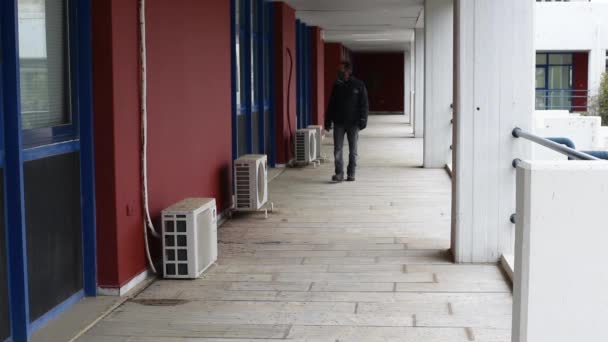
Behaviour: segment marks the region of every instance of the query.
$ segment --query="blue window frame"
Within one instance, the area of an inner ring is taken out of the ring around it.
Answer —
[[[296,20],[296,102],[297,128],[299,129],[303,128],[303,121],[302,119],[304,110],[303,105],[304,104],[303,97],[303,52],[303,46],[302,29],[303,25],[300,20]]]
[[[58,0],[54,1],[32,0],[26,2],[21,0],[22,5],[18,12],[18,22],[20,47],[19,51],[21,95],[21,110],[24,148],[29,148],[47,145],[56,145],[68,141],[79,140],[79,121],[81,109],[79,100],[78,57],[79,45],[77,31],[68,29],[77,26],[77,15],[72,15],[78,8],[78,1]]]
[[[297,102],[296,100],[297,114],[297,124],[299,129],[308,127],[312,122],[312,60],[312,28],[299,20],[296,20],[296,76],[297,80],[296,85]]]
[[[274,89],[272,79],[273,75],[272,42],[272,2],[267,0],[231,0],[232,22],[232,43],[233,123],[232,127],[233,141],[233,158],[237,158],[244,153],[264,153],[269,154],[270,163],[274,166],[274,144],[273,129],[274,125],[273,108],[271,100]]]
[[[45,322],[66,309],[82,296],[95,296],[97,287],[96,268],[95,213],[91,63],[91,0],[56,0],[61,5],[48,6],[42,1],[2,0],[0,4],[0,40],[2,57],[0,61],[0,144],[3,148],[0,163],[4,170],[5,212],[8,264],[11,337],[14,342],[28,341],[32,332]],[[30,321],[24,197],[24,179],[23,168],[25,162],[80,151],[80,171],[83,272],[83,289],[65,302],[33,322]],[[58,59],[60,75],[50,75],[52,58]],[[29,120],[38,115],[45,120],[38,122],[29,121],[23,126],[24,114]],[[36,35],[41,28],[45,33],[32,39],[28,34]],[[48,33],[49,28],[58,30],[60,34],[52,35]],[[48,80],[54,80],[59,83],[44,85]],[[54,92],[60,89],[65,91],[61,94]],[[57,102],[51,106],[50,101]]]

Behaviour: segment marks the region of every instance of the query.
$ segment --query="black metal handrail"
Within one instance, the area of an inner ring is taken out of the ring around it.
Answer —
[[[571,148],[534,134],[527,132],[520,128],[517,127],[513,129],[512,134],[515,138],[522,138],[533,142],[548,148],[554,151],[565,155],[571,158],[578,160],[601,160],[601,159],[580,151]]]

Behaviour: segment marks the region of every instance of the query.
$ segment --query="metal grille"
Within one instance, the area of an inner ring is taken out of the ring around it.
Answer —
[[[306,153],[306,134],[309,132],[303,131],[298,131],[296,134],[296,161],[299,162],[307,162]]]
[[[188,276],[188,245],[187,226],[186,215],[179,215],[173,216],[166,215],[164,218],[164,251],[166,260],[165,267],[165,276],[171,277],[178,276]]]
[[[235,167],[236,167],[236,178],[235,182],[236,186],[236,207],[239,209],[246,209],[251,207],[251,201],[252,195],[250,189],[250,169],[248,164],[241,164],[237,163]]]

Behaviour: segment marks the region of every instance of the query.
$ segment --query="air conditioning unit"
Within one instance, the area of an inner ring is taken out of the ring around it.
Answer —
[[[217,212],[215,199],[205,198],[190,198],[182,201],[162,211],[162,242],[164,277],[176,279],[193,279],[198,277],[217,260],[218,252]]]
[[[301,164],[309,164],[317,160],[317,144],[316,131],[313,129],[301,129],[296,131],[296,154],[295,152],[296,163]]]
[[[322,159],[322,147],[323,133],[324,127],[319,125],[312,125],[307,128],[315,130],[316,138],[316,159]]]
[[[240,211],[256,211],[261,210],[268,200],[268,184],[267,159],[267,155],[246,155],[241,157],[234,162],[235,196],[235,210]]]

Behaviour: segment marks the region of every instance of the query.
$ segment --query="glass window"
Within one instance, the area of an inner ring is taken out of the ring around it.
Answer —
[[[547,63],[547,54],[541,53],[537,53],[536,56],[536,65],[546,65]]]
[[[572,54],[550,54],[549,57],[549,64],[552,65],[567,65],[572,64]]]
[[[20,67],[21,116],[23,129],[31,129],[51,127],[67,124],[71,122],[69,57],[67,0],[18,0],[19,55]]]
[[[537,67],[536,70],[536,88],[545,88],[546,82],[546,77],[545,68],[543,67]]]
[[[256,107],[258,104],[258,97],[259,91],[258,87],[259,73],[258,63],[259,59],[259,34],[260,36],[259,28],[258,0],[252,0],[251,3],[251,33],[252,31],[251,38],[251,72],[252,70],[251,79],[252,85],[251,89],[252,95],[252,107]]]
[[[271,69],[270,60],[270,17],[269,19],[271,5],[269,3],[265,3],[265,14],[266,18],[263,20],[264,44],[263,56],[264,58],[263,62],[264,66],[264,92],[265,102],[269,101],[270,97],[270,67]]]
[[[571,66],[549,66],[549,85],[548,100],[550,109],[565,109],[569,110],[571,107],[571,90],[572,86],[571,75]]]
[[[547,95],[546,96],[547,91],[545,90],[537,90],[536,93],[536,110],[544,110],[546,109]]]

